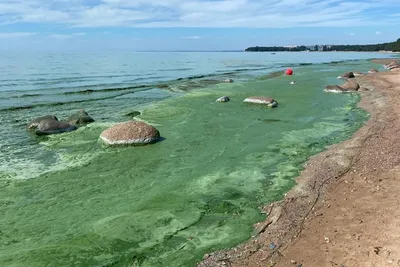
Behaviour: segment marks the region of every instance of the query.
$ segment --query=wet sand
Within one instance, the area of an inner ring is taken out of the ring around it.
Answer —
[[[400,71],[364,75],[356,79],[362,88],[360,106],[370,114],[370,118],[366,124],[353,135],[351,139],[330,147],[324,152],[313,157],[305,164],[305,169],[297,179],[297,184],[281,201],[262,208],[262,212],[268,215],[266,221],[256,224],[254,237],[246,243],[232,249],[205,255],[204,259],[198,266],[202,267],[213,266],[270,266],[281,267],[285,266],[310,267],[338,266],[339,267],[400,266],[400,91]],[[394,60],[380,61],[375,63],[383,64]]]

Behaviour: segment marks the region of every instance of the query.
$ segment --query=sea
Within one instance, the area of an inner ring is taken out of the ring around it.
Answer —
[[[356,106],[360,98],[358,94],[336,94],[323,92],[325,85],[342,83],[336,77],[347,71],[367,72],[371,67],[384,71],[381,66],[367,61],[372,58],[388,57],[388,54],[339,52],[297,53],[195,52],[69,52],[63,53],[18,51],[0,54],[0,196],[0,266],[24,267],[65,266],[101,266],[160,267],[196,266],[205,253],[234,246],[245,241],[254,234],[252,225],[266,218],[260,212],[259,206],[278,200],[295,185],[295,179],[309,157],[324,150],[328,146],[348,138],[368,119],[368,114]],[[151,124],[160,131],[162,141],[148,146],[109,148],[99,142],[99,133],[115,124],[130,120],[139,120]],[[26,130],[26,124],[36,117],[53,114],[61,120],[84,108],[96,121],[71,133],[39,137]],[[248,96],[266,96],[274,98],[280,106],[273,109],[242,102]],[[232,101],[225,103],[214,102],[220,96],[229,96]],[[294,70],[294,76],[282,75],[286,67]],[[224,79],[233,79],[235,83],[224,83]]]

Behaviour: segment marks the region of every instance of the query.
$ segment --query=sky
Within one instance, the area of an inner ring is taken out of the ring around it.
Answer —
[[[400,38],[400,0],[224,0],[0,0],[0,49],[24,50],[47,49],[61,50],[76,49],[81,50],[112,49],[145,50],[242,50],[250,46],[333,44],[362,44],[394,41]]]

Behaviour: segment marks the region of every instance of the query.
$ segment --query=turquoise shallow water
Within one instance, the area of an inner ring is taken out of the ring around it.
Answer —
[[[100,98],[92,93],[79,94],[59,94],[60,91],[78,92],[91,87],[85,83],[76,88],[58,84],[57,88],[32,89],[27,83],[14,90],[3,81],[2,99],[17,99],[16,103],[4,100],[0,116],[2,125],[0,185],[0,266],[194,266],[204,253],[232,246],[250,237],[253,223],[262,219],[257,206],[279,199],[294,185],[294,180],[308,157],[322,150],[328,145],[349,137],[367,119],[367,114],[355,108],[359,95],[326,94],[322,90],[325,85],[340,82],[335,77],[348,70],[366,71],[376,65],[363,61],[332,63],[330,58],[308,60],[327,63],[302,66],[298,64],[293,77],[266,75],[275,68],[261,71],[262,59],[256,59],[254,54],[239,53],[228,55],[213,55],[209,65],[201,61],[208,69],[194,71],[179,81],[170,76],[161,81],[149,80],[144,88],[128,81],[124,86],[101,86],[108,78],[98,78],[96,90],[117,95]],[[152,124],[160,131],[164,140],[154,145],[111,149],[102,147],[97,140],[100,132],[116,122],[130,119],[124,114],[138,109],[143,113],[135,118]],[[55,114],[62,119],[81,106],[85,108],[97,121],[75,132],[38,139],[24,130],[25,122],[38,115]],[[254,70],[237,71],[232,75],[239,81],[230,85],[217,82],[230,75],[216,63],[222,58],[239,66],[252,63]],[[271,109],[242,103],[243,99],[252,95],[273,96],[280,104],[279,108]],[[283,66],[289,61],[286,54],[268,65]],[[215,103],[215,99],[223,95],[229,95],[232,101],[228,103]],[[299,63],[308,62],[302,54],[293,53],[293,61]],[[17,97],[22,90],[39,96]],[[190,76],[199,76],[210,73],[206,78],[185,79]],[[154,85],[161,82],[169,86],[162,89]],[[307,57],[322,57],[317,52]],[[288,84],[292,80],[299,82],[294,86]],[[103,90],[117,87],[116,92]],[[200,60],[196,53],[191,60]]]

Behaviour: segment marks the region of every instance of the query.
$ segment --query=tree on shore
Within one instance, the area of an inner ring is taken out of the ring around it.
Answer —
[[[394,42],[378,44],[360,45],[327,45],[317,46],[319,45],[311,46],[303,46],[305,45],[291,47],[277,46],[265,47],[261,46],[250,47],[244,50],[247,52],[281,52],[285,51],[289,52],[312,51],[351,51],[368,52],[387,51],[400,52],[400,38]]]

